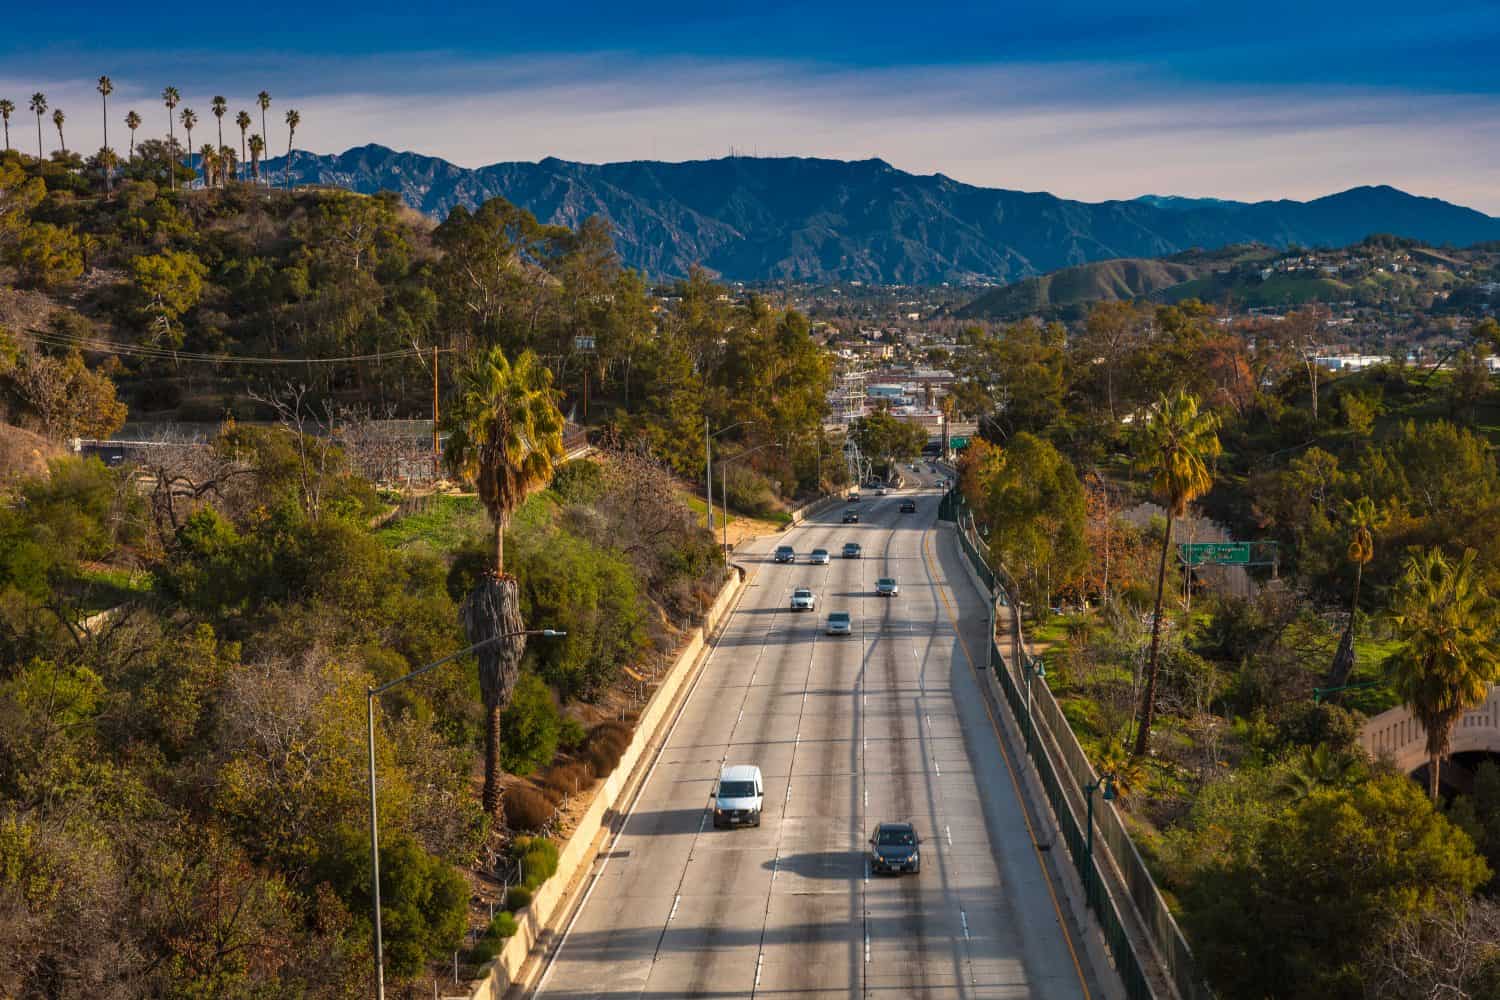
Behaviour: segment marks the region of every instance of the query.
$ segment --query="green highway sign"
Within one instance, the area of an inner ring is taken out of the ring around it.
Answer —
[[[968,445],[969,441],[968,437],[958,436],[952,436],[949,441],[949,445],[952,450],[960,450],[964,448]]]
[[[1209,543],[1187,543],[1179,545],[1180,560],[1187,565],[1194,566],[1209,564],[1218,565],[1248,565],[1251,560],[1251,542],[1211,542]]]

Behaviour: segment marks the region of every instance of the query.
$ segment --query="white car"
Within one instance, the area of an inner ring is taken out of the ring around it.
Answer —
[[[877,487],[874,493],[878,496],[883,496],[887,495],[887,491],[885,487]]]
[[[877,596],[890,597],[896,597],[899,593],[899,585],[895,578],[878,578],[876,586],[876,592]]]
[[[829,565],[831,558],[830,553],[825,549],[819,548],[813,550],[810,554],[809,559],[809,563],[817,565]]]
[[[764,790],[761,770],[755,765],[728,765],[723,767],[713,795],[713,821],[716,828],[742,824],[760,827]]]
[[[826,634],[831,635],[852,635],[852,620],[849,612],[843,611],[836,611],[829,614],[826,626]]]
[[[816,598],[812,591],[806,587],[797,587],[793,591],[789,608],[793,611],[815,611]]]

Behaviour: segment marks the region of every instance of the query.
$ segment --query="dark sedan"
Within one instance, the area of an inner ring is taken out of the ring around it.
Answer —
[[[920,872],[919,837],[911,823],[886,822],[878,824],[870,840],[870,863],[872,873],[890,872],[895,873],[906,871],[916,874]]]

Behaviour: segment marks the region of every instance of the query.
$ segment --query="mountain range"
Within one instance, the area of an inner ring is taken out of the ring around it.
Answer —
[[[535,162],[503,162],[472,170],[432,157],[371,144],[331,156],[299,152],[266,162],[265,169],[279,181],[336,186],[367,193],[393,189],[413,208],[439,219],[460,203],[471,208],[497,195],[529,210],[543,221],[575,226],[591,214],[609,219],[624,263],[658,279],[684,275],[696,263],[728,280],[896,283],[1004,283],[1109,258],[1156,258],[1185,250],[1254,242],[1274,246],[1343,246],[1382,231],[1440,245],[1500,240],[1500,219],[1437,199],[1414,196],[1387,186],[1361,187],[1305,202],[1282,200],[1251,203],[1163,196],[1089,203],[1039,193],[977,187],[940,175],[914,175],[880,160],[733,157],[689,162],[635,161],[593,165],[550,158]]]

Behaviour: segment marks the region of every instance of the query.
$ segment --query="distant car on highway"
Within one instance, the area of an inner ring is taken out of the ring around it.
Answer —
[[[887,495],[887,490],[885,486],[881,486],[876,488],[875,493],[878,496],[883,496]]]
[[[916,503],[912,500],[906,500],[901,503],[900,508],[900,513],[916,513]]]
[[[777,563],[795,563],[796,556],[795,551],[791,546],[783,545],[776,548],[774,554],[774,561]]]
[[[797,587],[793,591],[790,602],[790,610],[795,611],[815,611],[816,598],[810,588],[804,587]]]
[[[852,633],[852,624],[850,612],[836,611],[828,615],[825,632],[829,635],[848,635]]]
[[[764,787],[760,769],[753,765],[729,765],[723,767],[714,794],[713,819],[715,828],[744,824],[760,827],[763,803]]]
[[[876,584],[876,596],[893,597],[899,595],[899,586],[897,582],[894,578],[879,578]]]
[[[884,822],[878,824],[870,839],[870,865],[873,873],[887,872],[896,873],[907,871],[916,874],[920,872],[920,855],[919,850],[920,838],[911,823]]]
[[[811,551],[808,562],[811,564],[820,565],[828,565],[830,562],[830,554],[826,549],[818,548]]]
[[[861,498],[858,490],[854,489],[849,491],[846,499],[850,502],[859,502]]]
[[[859,514],[857,510],[849,509],[843,513],[843,523],[847,524],[854,523],[859,523]]]
[[[862,550],[859,543],[849,542],[844,545],[842,551],[842,556],[847,559],[852,558],[854,559],[861,558]]]

